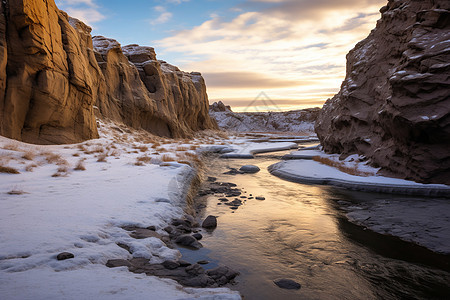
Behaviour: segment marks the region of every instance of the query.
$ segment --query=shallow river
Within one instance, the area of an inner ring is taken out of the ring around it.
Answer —
[[[224,205],[217,205],[220,195],[207,195],[207,206],[201,214],[218,216],[218,227],[210,233],[203,232],[202,249],[196,251],[181,249],[183,259],[193,262],[200,260],[211,261],[204,268],[211,268],[221,264],[229,266],[241,273],[230,288],[241,292],[244,299],[444,299],[450,299],[450,280],[449,257],[436,255],[422,248],[374,233],[347,222],[337,203],[344,201],[356,201],[360,198],[376,197],[376,194],[350,192],[329,187],[298,184],[285,181],[269,174],[267,170],[268,166],[279,161],[279,157],[273,154],[260,156],[251,160],[210,158],[207,162],[208,176],[217,177],[217,181],[236,183],[243,191],[244,196],[265,196],[265,201],[252,199],[247,201],[235,211]],[[238,168],[246,163],[260,166],[261,172],[254,174],[224,175],[230,166]],[[272,281],[279,278],[290,278],[302,284],[301,290],[284,290],[277,287]]]

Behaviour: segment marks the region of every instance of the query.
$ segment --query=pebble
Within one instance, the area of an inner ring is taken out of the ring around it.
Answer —
[[[198,264],[209,264],[209,261],[205,260],[201,260],[196,263]]]
[[[57,260],[64,260],[74,258],[74,254],[67,252],[62,252],[57,255]]]
[[[240,172],[247,173],[256,173],[260,171],[260,168],[258,166],[252,165],[246,165],[242,166],[239,170]]]
[[[278,279],[273,282],[279,287],[285,289],[295,289],[297,290],[301,288],[301,285],[298,283],[290,279]]]
[[[259,196],[255,197],[256,200],[265,200],[265,197]]]

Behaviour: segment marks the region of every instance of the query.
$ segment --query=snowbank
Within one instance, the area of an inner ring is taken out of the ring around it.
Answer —
[[[219,157],[224,158],[254,158],[254,154],[271,152],[280,151],[299,148],[297,144],[292,142],[274,142],[276,143],[270,142],[254,143],[246,141],[240,144],[233,144],[227,148],[233,152],[223,154]]]
[[[133,239],[122,227],[131,225],[141,227],[155,226],[159,234],[166,236],[166,232],[162,230],[172,219],[182,217],[186,192],[196,171],[186,162],[177,162],[177,154],[183,152],[183,159],[188,158],[189,145],[167,144],[152,148],[152,144],[130,140],[131,134],[118,130],[114,135],[76,145],[54,146],[35,146],[0,137],[0,165],[21,173],[0,173],[0,294],[5,299],[136,299],[150,296],[154,299],[174,299],[195,298],[207,295],[217,295],[221,299],[240,299],[239,294],[226,289],[212,289],[208,290],[184,288],[174,281],[133,274],[125,270],[109,269],[104,265],[109,259],[139,257],[147,258],[153,263],[159,263],[169,259],[179,259],[179,251],[170,249],[158,238]],[[55,258],[57,254],[65,251],[73,253],[75,258],[59,261]],[[117,243],[128,245],[131,253],[117,245]],[[181,149],[170,156],[171,149]]]
[[[380,176],[372,176],[364,177],[352,175],[342,172],[332,167],[310,160],[291,160],[277,163],[269,167],[270,173],[274,175],[291,181],[304,183],[317,184],[323,184],[332,185],[349,189],[371,192],[377,192],[397,194],[436,196],[450,197],[450,186],[435,184],[423,184],[405,180]]]

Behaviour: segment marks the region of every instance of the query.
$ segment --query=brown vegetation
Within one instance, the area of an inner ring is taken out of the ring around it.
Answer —
[[[20,174],[20,172],[16,169],[11,167],[0,165],[0,173],[16,174]]]
[[[351,166],[353,167],[345,166],[343,162],[338,162],[325,157],[317,156],[313,156],[313,160],[322,164],[330,166],[336,168],[340,171],[351,175],[367,177],[373,175],[373,174],[366,172],[361,171],[357,169],[357,166]]]

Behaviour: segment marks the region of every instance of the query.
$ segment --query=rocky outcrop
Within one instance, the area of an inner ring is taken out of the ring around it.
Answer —
[[[210,112],[232,112],[231,106],[227,106],[221,101],[217,101],[219,102],[215,102],[211,105],[209,107]]]
[[[326,152],[333,153],[340,153],[344,156],[356,153],[366,156],[373,166],[380,167],[380,174],[408,179],[426,183],[439,183],[450,184],[450,7],[450,2],[445,0],[390,0],[387,5],[380,10],[382,17],[378,22],[376,27],[367,38],[356,45],[347,56],[347,73],[339,93],[325,103],[317,121],[315,129]]]
[[[97,88],[101,73],[96,63],[89,34],[90,28],[80,22],[73,27],[69,22],[69,17],[63,12],[58,10],[53,1],[2,1],[0,23],[0,46],[2,55],[0,62],[0,134],[12,138],[33,143],[70,143],[98,137],[93,109],[97,94]]]
[[[210,107],[210,116],[215,119],[220,129],[237,132],[293,132],[301,134],[310,134],[314,132],[314,123],[316,120],[319,113],[319,108],[313,108],[301,110],[297,110],[282,112],[233,112],[230,106],[226,106],[221,102],[214,102]]]
[[[93,40],[97,60],[106,81],[106,97],[100,97],[97,102],[101,115],[116,121],[120,121],[134,128],[142,128],[155,134],[172,137],[180,137],[188,135],[193,131],[216,128],[216,124],[208,117],[208,101],[205,83],[200,73],[193,72],[189,73],[183,72],[163,61],[158,61],[153,48],[134,45],[129,45],[122,48],[117,41],[100,36],[95,36]]]
[[[156,56],[152,48],[133,45],[122,48],[116,41],[100,37],[94,38],[95,50],[91,34],[91,28],[58,9],[53,0],[23,0],[19,1],[1,1],[0,13],[0,135],[27,142],[45,144],[78,142],[98,137],[94,112],[95,105],[99,110],[99,116],[117,121],[138,129],[143,129],[156,134],[171,137],[189,136],[195,130],[208,129],[218,127],[208,116],[208,103],[205,84],[199,73],[185,73],[170,65],[156,60]]]

